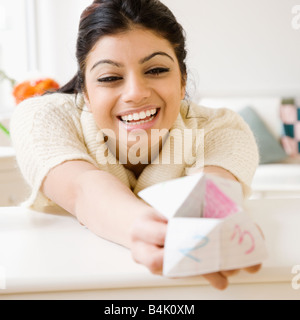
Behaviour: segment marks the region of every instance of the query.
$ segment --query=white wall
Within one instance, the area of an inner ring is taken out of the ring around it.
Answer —
[[[300,4],[299,0],[172,0],[163,0],[173,11],[187,31],[189,54],[189,65],[194,77],[201,95],[286,95],[300,95],[300,30],[293,30],[291,23],[293,16],[291,12],[294,5]]]
[[[44,75],[53,77],[63,84],[73,77],[77,68],[75,53],[76,39],[80,15],[83,10],[92,1],[82,0],[36,0],[37,11],[37,19],[38,59],[38,70]]]
[[[293,16],[291,10],[300,0],[163,0],[172,10],[186,30],[189,55],[188,60],[192,86],[196,86],[196,91],[190,86],[190,93],[202,96],[239,96],[260,95],[265,96],[272,95],[289,96],[300,95],[300,30],[293,29],[291,23]],[[76,71],[75,52],[76,33],[80,14],[84,7],[91,3],[91,0],[38,0],[38,4],[39,62],[40,70],[44,73],[54,77],[62,83],[70,79]]]
[[[16,79],[20,74],[24,74],[27,70],[28,61],[27,60],[26,21],[24,12],[25,12],[25,0],[0,0],[0,69],[5,71],[6,74],[12,78]],[[11,94],[12,87],[9,82],[4,81],[0,83],[0,110],[6,109],[10,105],[14,104],[14,100]]]

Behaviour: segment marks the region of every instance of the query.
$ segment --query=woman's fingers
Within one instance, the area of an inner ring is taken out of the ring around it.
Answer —
[[[257,265],[256,265],[244,268],[242,269],[250,273],[255,273],[259,271],[263,265],[259,264]],[[224,276],[227,277],[233,276],[239,273],[241,269],[235,269],[233,270],[228,270],[219,272]]]
[[[252,266],[245,268],[244,269],[244,270],[250,273],[255,273],[259,271],[261,269],[262,265],[260,264]]]
[[[227,288],[228,284],[228,279],[226,279],[230,276],[237,275],[235,274],[239,273],[240,269],[236,269],[232,270],[228,270],[209,274],[203,275],[203,277],[209,281],[212,286],[220,290],[223,290]],[[243,269],[250,273],[254,273],[258,271],[261,267],[261,263],[260,265],[257,265],[245,268]]]
[[[162,274],[163,265],[164,249],[160,247],[142,242],[137,242],[131,250],[133,258],[136,262],[146,266],[153,274]]]
[[[134,223],[131,230],[131,237],[132,243],[131,250],[133,258],[136,262],[145,265],[152,273],[157,274],[161,274],[163,267],[164,248],[165,239],[167,231],[167,221],[165,218],[158,215],[153,212],[148,213],[140,216]]]
[[[204,274],[203,277],[210,282],[211,285],[217,289],[221,290],[225,290],[227,288],[228,284],[228,280],[226,276],[225,276],[220,272],[215,272],[217,273]]]
[[[153,214],[152,216],[142,216],[136,220],[132,228],[131,237],[133,242],[139,241],[151,244],[158,246],[164,246],[167,229],[167,220],[163,220],[162,218],[158,217]]]
[[[139,219],[137,219],[132,227],[131,233],[132,239],[132,245],[131,250],[133,258],[136,262],[146,266],[153,274],[162,274],[164,253],[164,246],[167,229],[167,220],[162,217],[158,216],[154,213],[143,214]],[[228,277],[235,275],[241,270],[239,269],[235,269],[231,270],[228,270],[202,275],[211,285],[217,289],[222,290],[226,289],[228,285]],[[261,268],[261,264],[245,268],[243,269],[250,273],[255,273]]]
[[[240,269],[236,269],[232,270],[228,270],[219,272],[224,276],[227,277],[233,276],[239,273],[240,271]]]

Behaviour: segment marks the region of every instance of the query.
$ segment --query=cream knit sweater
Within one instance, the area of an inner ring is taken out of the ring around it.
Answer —
[[[137,180],[134,174],[117,161],[113,165],[111,161],[103,161],[104,153],[111,160],[116,160],[104,142],[103,134],[96,124],[92,114],[87,111],[81,95],[53,94],[40,97],[31,98],[18,105],[11,120],[11,135],[16,154],[18,164],[24,177],[32,189],[32,193],[25,205],[37,208],[54,204],[40,192],[42,182],[52,168],[66,161],[73,160],[86,160],[100,169],[111,173],[132,190],[136,194],[143,189],[156,183],[180,177],[189,174],[195,163],[187,162],[166,164],[162,163],[148,164]],[[171,130],[177,133],[189,129],[203,129],[204,143],[200,149],[195,146],[196,138],[188,151],[196,159],[204,158],[204,166],[210,165],[222,167],[236,176],[242,185],[245,195],[249,197],[251,190],[251,182],[258,164],[258,152],[254,137],[248,126],[239,115],[227,109],[212,109],[198,106],[192,103],[182,102],[180,113]],[[177,153],[169,136],[162,149]]]

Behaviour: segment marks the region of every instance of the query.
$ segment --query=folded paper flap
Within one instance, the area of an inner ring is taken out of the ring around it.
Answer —
[[[228,215],[239,211],[243,205],[243,194],[241,184],[235,181],[208,174],[199,173],[194,175],[179,178],[156,184],[141,191],[138,195],[167,218],[170,219],[174,217],[199,217],[203,216],[210,217],[222,218]]]
[[[189,276],[245,267],[260,263],[266,258],[266,248],[263,238],[255,224],[243,209],[243,194],[241,185],[236,181],[201,173],[164,182],[145,189],[139,193],[140,197],[169,219],[167,234],[165,242],[163,274],[168,277]]]
[[[229,217],[223,221],[223,225],[221,239],[223,256],[220,267],[223,271],[234,268],[240,268],[261,263],[267,256],[267,252],[265,242],[262,234],[256,225],[254,221],[250,218],[246,212],[242,212]]]
[[[203,268],[218,268],[219,263],[218,263],[220,252],[219,248],[220,240],[219,242],[220,233],[219,231],[221,220],[217,219],[182,218],[176,218],[169,221],[168,229],[165,244],[163,274],[167,276],[182,276],[194,274],[199,274],[199,265]],[[203,221],[205,223],[199,223]]]
[[[176,216],[182,216],[182,214],[188,214],[189,211],[185,210],[187,203],[192,210],[196,206],[200,207],[203,202],[203,192],[200,191],[201,187],[201,180],[204,175],[202,174],[196,174],[198,175],[188,176],[184,177],[170,180],[160,183],[156,184],[145,189],[139,192],[138,195],[141,198],[167,218],[170,219]],[[199,189],[199,194],[198,196],[192,191],[195,189]],[[200,218],[200,211],[198,215]]]
[[[224,219],[198,218],[178,218],[170,220],[165,245],[164,267],[163,272],[166,277],[198,275],[223,270],[227,270],[246,267],[260,263],[267,257],[266,253],[266,249],[263,237],[253,221],[245,212],[239,212]]]
[[[236,213],[241,210],[240,200],[235,196],[235,192],[232,192],[232,185],[223,183],[222,184],[218,184],[211,179],[206,179],[205,198],[204,206],[202,214],[203,217],[212,218],[225,218],[230,215]],[[233,198],[237,198],[237,202],[234,201]],[[226,188],[227,192],[222,189]],[[230,192],[227,191],[230,190]]]
[[[214,183],[222,193],[228,197],[233,201],[240,207],[242,207],[244,202],[244,199],[243,192],[241,184],[237,181],[232,180],[219,177],[214,175],[208,174],[206,174],[206,179]]]

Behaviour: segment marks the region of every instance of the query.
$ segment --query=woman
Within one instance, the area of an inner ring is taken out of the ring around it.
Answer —
[[[187,75],[185,60],[186,56],[185,41],[183,30],[171,12],[161,2],[154,0],[97,0],[83,12],[80,21],[77,44],[78,71],[75,77],[56,93],[28,100],[18,106],[12,121],[12,136],[19,164],[24,176],[33,189],[29,204],[34,206],[46,204],[49,200],[67,210],[92,231],[101,237],[128,247],[136,261],[146,266],[154,273],[161,273],[167,222],[161,214],[136,197],[139,191],[155,183],[183,176],[199,170],[230,179],[238,180],[242,185],[245,195],[249,194],[250,186],[258,161],[258,156],[254,138],[247,125],[234,113],[228,110],[215,110],[199,107],[184,100]],[[188,130],[204,130],[204,140],[195,146],[195,139],[184,149],[189,161],[176,161],[183,158],[175,148],[171,138],[172,129],[177,135]],[[236,271],[228,271],[209,274],[204,276],[215,288],[223,289],[228,285],[227,277]],[[174,153],[167,164],[159,161],[165,149]],[[256,271],[260,266],[254,266],[247,271]]]

